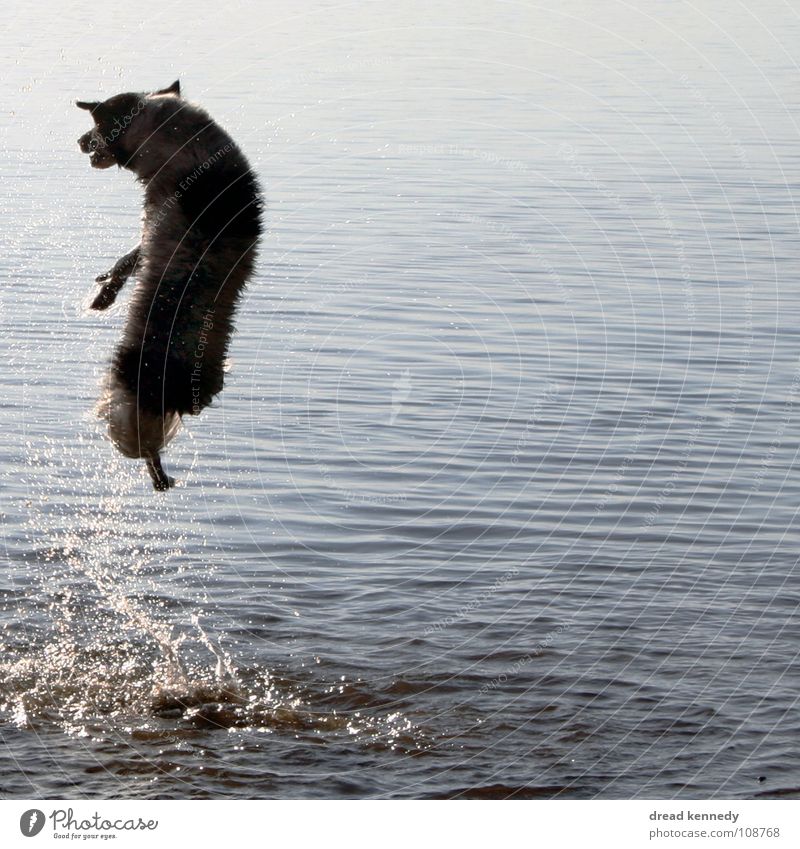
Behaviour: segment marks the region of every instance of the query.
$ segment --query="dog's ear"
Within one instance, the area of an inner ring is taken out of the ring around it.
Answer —
[[[181,93],[180,88],[180,82],[181,81],[177,80],[168,87],[164,89],[154,92],[155,95],[173,94],[179,97]]]
[[[89,111],[96,124],[97,123],[104,118],[109,117],[109,111],[103,102],[89,102],[77,101],[76,104],[80,108]]]

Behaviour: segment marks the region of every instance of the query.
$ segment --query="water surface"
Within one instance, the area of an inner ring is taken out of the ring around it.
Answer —
[[[63,4],[10,10],[1,42],[6,97],[0,119],[4,173],[0,316],[3,567],[0,573],[0,794],[8,798],[580,797],[739,797],[800,795],[797,551],[800,354],[798,350],[798,18],[785,3],[760,5],[758,17],[730,4],[608,4],[435,3],[196,4],[189,22],[175,6],[145,2],[122,8]],[[269,206],[259,269],[241,311],[226,391],[173,442],[165,461],[182,485],[168,494],[153,494],[142,465],[118,458],[91,414],[99,380],[121,328],[127,297],[107,315],[88,311],[96,276],[138,241],[140,190],[124,171],[91,171],[75,145],[87,119],[72,103],[176,79],[233,134],[261,176]]]

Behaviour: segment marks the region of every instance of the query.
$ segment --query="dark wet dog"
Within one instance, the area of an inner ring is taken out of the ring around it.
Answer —
[[[200,413],[223,388],[223,372],[236,306],[245,283],[253,272],[256,247],[261,231],[261,196],[256,178],[233,140],[203,110],[181,98],[179,82],[152,94],[122,93],[102,102],[78,102],[94,119],[94,128],[79,139],[79,146],[96,169],[117,165],[133,171],[145,187],[142,243],[96,279],[102,286],[91,307],[99,311],[109,307],[130,275],[137,279],[123,334],[106,377],[99,413],[108,421],[110,438],[123,455],[145,459],[155,489],[168,489],[174,482],[163,470],[160,453],[179,429],[183,415]]]

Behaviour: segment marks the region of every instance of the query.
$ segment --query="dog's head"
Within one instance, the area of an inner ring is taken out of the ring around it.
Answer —
[[[116,95],[104,101],[91,102],[77,101],[76,105],[80,108],[89,111],[94,121],[94,127],[77,140],[82,152],[89,154],[92,167],[103,169],[115,165],[134,169],[135,161],[150,134],[142,117],[153,111],[153,107],[168,98],[172,100],[180,98],[180,84],[178,80],[169,87],[149,94],[126,93]]]

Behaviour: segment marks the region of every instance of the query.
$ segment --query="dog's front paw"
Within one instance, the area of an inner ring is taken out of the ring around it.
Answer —
[[[114,302],[118,293],[118,289],[108,285],[103,287],[92,303],[90,307],[93,310],[102,311],[108,309]]]

